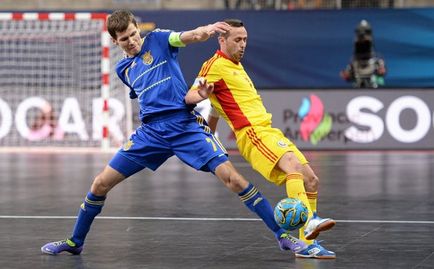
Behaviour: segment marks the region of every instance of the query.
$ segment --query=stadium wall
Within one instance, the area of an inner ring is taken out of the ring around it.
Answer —
[[[388,71],[385,82],[387,88],[427,88],[434,86],[434,77],[431,72],[434,68],[434,31],[434,9],[385,9],[355,10],[299,10],[290,12],[284,11],[169,11],[152,12],[148,11],[137,11],[136,13],[145,25],[180,31],[225,18],[239,18],[244,21],[249,32],[248,48],[242,63],[259,89],[294,88],[347,88],[352,86],[339,78],[339,73],[350,61],[353,49],[354,29],[361,19],[366,19],[372,24],[376,51],[385,58]],[[212,55],[217,48],[217,41],[209,41],[205,43],[192,45],[180,51],[180,61],[188,83],[192,83],[203,61]]]
[[[285,134],[303,149],[434,149],[433,118],[434,77],[431,72],[434,68],[434,47],[433,43],[434,9],[404,9],[400,10],[353,10],[331,11],[319,10],[284,12],[268,11],[157,11],[136,11],[142,30],[148,31],[157,27],[180,31],[225,18],[241,18],[246,24],[249,31],[248,49],[243,64],[262,95],[266,105],[273,114],[273,125],[283,130]],[[386,78],[386,89],[363,91],[352,89],[338,77],[339,70],[347,64],[352,51],[353,29],[360,19],[367,19],[373,24],[376,47],[385,57],[389,72]],[[13,101],[3,93],[0,97],[0,146],[25,146],[74,145],[79,144],[95,146],[101,138],[97,136],[81,142],[73,131],[70,136],[77,140],[72,144],[61,141],[46,141],[38,143],[21,136],[17,127],[24,122],[18,119],[28,117],[22,113],[23,102],[30,109],[28,98],[39,97],[33,94]],[[180,59],[188,84],[192,83],[202,63],[217,50],[217,42],[213,40],[204,43],[191,45],[181,50]],[[220,137],[229,149],[236,147],[227,126],[220,124]],[[116,111],[124,111],[125,102],[115,100],[117,96],[113,95],[110,104],[116,104]],[[98,106],[94,111],[92,119],[84,121],[84,127],[93,126],[99,113]],[[59,107],[55,113],[75,110]],[[64,104],[63,96],[58,96],[57,104]],[[111,130],[122,129],[117,124]],[[113,111],[111,115],[125,115]],[[116,118],[116,123],[125,120]],[[323,108],[314,110],[310,107]]]

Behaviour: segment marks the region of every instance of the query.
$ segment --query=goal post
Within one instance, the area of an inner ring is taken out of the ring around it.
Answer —
[[[106,149],[120,146],[128,136],[132,118],[126,112],[130,100],[126,97],[125,88],[115,74],[115,64],[123,56],[122,51],[113,45],[106,28],[107,13],[0,13],[0,147],[89,147]]]

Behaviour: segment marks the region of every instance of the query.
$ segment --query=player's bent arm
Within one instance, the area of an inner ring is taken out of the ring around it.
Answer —
[[[207,121],[208,125],[213,133],[215,133],[216,132],[217,124],[219,120],[220,115],[214,107],[215,106],[211,106],[211,108],[209,113],[208,120]]]
[[[218,116],[214,116],[210,114],[207,121],[208,125],[213,133],[215,133],[216,132],[217,124],[219,120],[219,117]]]
[[[227,23],[223,22],[216,22],[216,23],[198,27],[195,29],[187,31],[182,32],[180,35],[180,41],[185,45],[197,42],[201,42],[205,41],[215,34],[217,33],[221,33],[223,34],[230,30],[230,26]]]

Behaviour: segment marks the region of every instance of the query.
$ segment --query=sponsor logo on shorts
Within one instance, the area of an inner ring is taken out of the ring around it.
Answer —
[[[283,140],[282,142],[281,140],[277,142],[278,146],[283,147],[283,148],[288,146],[288,144],[286,144]]]
[[[128,141],[123,145],[123,149],[124,151],[128,151],[133,145],[134,143],[130,140]]]

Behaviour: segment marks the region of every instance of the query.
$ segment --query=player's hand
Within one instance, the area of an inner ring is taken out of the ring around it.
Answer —
[[[206,79],[204,78],[203,78],[199,80],[198,89],[198,94],[204,99],[210,98],[209,97],[209,95],[213,92],[214,88],[214,86],[211,82],[211,84],[208,84]]]
[[[231,26],[225,22],[217,22],[215,23],[207,26],[206,25],[208,34],[213,35],[216,33],[223,34],[227,33],[230,29]]]
[[[228,24],[224,22],[216,22],[216,23],[201,27],[200,37],[201,41],[206,40],[212,36],[217,33],[219,34],[223,34],[227,33],[230,29],[231,26]]]

